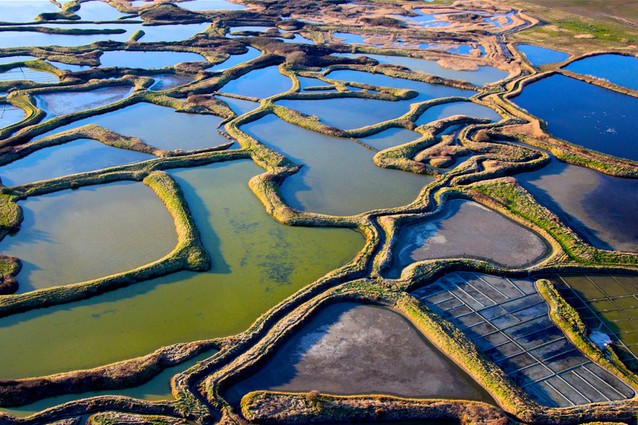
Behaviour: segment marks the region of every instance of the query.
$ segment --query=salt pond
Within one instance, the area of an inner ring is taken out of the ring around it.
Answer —
[[[283,121],[272,114],[257,121],[241,126],[242,130],[268,146],[282,153],[296,163],[304,165],[301,171],[287,178],[281,189],[286,202],[292,207],[307,211],[341,215],[351,215],[374,209],[398,206],[410,203],[416,198],[422,187],[433,181],[430,177],[376,167],[372,160],[374,152],[348,139],[341,139],[306,130]]]
[[[95,170],[155,158],[150,155],[108,146],[96,141],[87,139],[80,139],[68,143],[39,150],[26,157],[0,167],[0,176],[4,185],[9,186],[19,185],[31,182],[65,176],[66,175]]]
[[[638,99],[600,87],[560,75],[553,75],[526,86],[520,94],[510,100],[547,122],[549,132],[555,136],[590,149],[628,159],[638,160],[638,146],[635,142],[635,136],[638,132]]]
[[[212,269],[205,273],[181,272],[128,287],[87,300],[15,315],[0,320],[0,337],[13,343],[0,345],[0,354],[4,360],[0,365],[1,379],[40,375],[94,366],[146,354],[164,345],[235,334],[244,330],[260,315],[280,301],[331,270],[351,260],[363,246],[363,237],[352,230],[292,227],[279,224],[265,212],[263,206],[248,189],[247,180],[263,171],[248,160],[170,172],[182,187],[206,248],[212,257]],[[137,199],[121,199],[125,204],[121,212],[131,215],[131,209],[139,207],[147,215],[150,210]],[[154,227],[139,238],[146,246],[158,230]],[[127,256],[131,250],[127,249],[113,250],[113,255]],[[134,220],[136,226],[143,227],[149,219],[139,217]],[[101,224],[94,227],[104,230],[109,228]],[[174,232],[172,225],[160,226]],[[94,215],[97,210],[87,207]],[[69,228],[78,227],[74,222]]]
[[[13,236],[6,237],[0,244],[3,253],[21,258],[22,268],[17,278],[20,285],[20,292],[59,285],[79,282],[129,270],[156,260],[169,253],[178,242],[172,218],[160,200],[151,189],[140,183],[123,182],[63,191],[31,198],[20,203],[24,216],[20,231]]]
[[[517,176],[517,180],[543,204],[559,215],[562,220],[573,228],[589,242],[600,248],[635,252],[638,251],[638,223],[635,218],[635,214],[638,209],[638,180],[612,177],[589,169],[563,163],[553,159],[550,165],[536,171]]]
[[[591,75],[631,89],[638,90],[638,58],[634,56],[628,56],[613,54],[603,54],[589,57],[575,61],[564,68],[567,70],[582,74]]]
[[[541,238],[531,231],[511,221],[504,216],[472,201],[458,200],[450,200],[439,215],[400,228],[397,239],[393,246],[394,260],[388,274],[394,277],[398,276],[404,267],[414,262],[428,259],[445,258],[476,258],[513,268],[522,267],[538,262],[547,252],[547,245]]]
[[[409,322],[397,313],[385,308],[343,302],[326,307],[318,312],[293,336],[279,347],[269,360],[265,362],[257,373],[227,389],[225,396],[231,403],[238,405],[241,397],[248,392],[260,389],[279,391],[306,392],[313,390],[333,394],[391,394],[413,397],[476,400],[493,403],[491,397],[461,369],[443,355]]]

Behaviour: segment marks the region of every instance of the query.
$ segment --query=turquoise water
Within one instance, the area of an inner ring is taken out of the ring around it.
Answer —
[[[638,146],[635,142],[635,137],[638,132],[638,99],[574,79],[559,75],[554,75],[526,86],[521,95],[510,100],[547,122],[549,132],[555,136],[590,149],[628,159],[638,160]]]
[[[4,185],[9,186],[19,185],[40,180],[44,180],[82,172],[90,171],[155,158],[150,155],[108,146],[96,141],[87,139],[79,139],[65,144],[42,149],[33,153],[26,157],[0,167],[0,176]]]
[[[351,215],[374,209],[398,206],[410,203],[416,198],[422,187],[433,181],[430,177],[376,167],[372,160],[374,152],[350,140],[331,137],[304,129],[287,123],[273,115],[269,115],[257,121],[242,126],[242,130],[268,146],[284,154],[295,163],[304,165],[301,171],[287,178],[282,187],[282,192],[287,203],[295,208],[307,211],[339,215]]]
[[[36,102],[38,107],[46,112],[48,119],[60,115],[69,114],[85,110],[99,107],[116,102],[130,95],[133,89],[127,86],[121,86],[117,87],[108,87],[90,91],[82,92],[57,92],[35,95]]]
[[[402,66],[406,67],[414,71],[438,76],[449,79],[453,79],[467,81],[476,85],[482,86],[486,84],[501,80],[507,77],[508,73],[493,67],[483,66],[474,71],[458,71],[443,67],[435,61],[408,57],[367,54],[364,55],[379,62],[379,64],[388,64]],[[363,56],[360,54],[333,54],[348,57],[358,57]]]
[[[55,129],[40,137],[79,127],[86,124],[94,124],[99,125],[122,135],[138,137],[144,142],[155,147],[168,150],[179,149],[187,150],[209,148],[222,143],[226,143],[227,139],[218,134],[216,129],[222,118],[215,116],[176,112],[174,109],[143,102],[101,115],[83,119]]]
[[[590,57],[576,61],[568,65],[565,69],[582,74],[591,75],[631,89],[638,90],[638,58],[633,56],[626,56],[614,54],[604,54]]]
[[[430,123],[434,121],[450,117],[456,115],[465,115],[476,118],[483,118],[495,121],[500,121],[502,118],[497,112],[488,107],[470,102],[454,102],[452,103],[437,105],[427,109],[417,120],[414,124],[418,125],[422,125]]]
[[[569,58],[569,54],[567,53],[538,46],[525,44],[516,45],[518,50],[525,55],[532,65],[539,66],[551,63],[562,62]]]
[[[172,218],[161,201],[151,189],[141,183],[133,182],[121,182],[63,191],[31,198],[20,202],[24,216],[20,231],[0,241],[0,248],[4,254],[12,255],[22,259],[22,268],[17,277],[20,292],[89,280],[132,269],[162,258],[176,246],[177,239]]]
[[[279,73],[278,66],[271,66],[266,68],[256,69],[236,79],[229,82],[218,91],[224,93],[228,93],[259,98],[266,98],[289,90],[292,86],[292,81],[287,77]]]
[[[187,52],[157,51],[150,52],[117,50],[118,51],[106,51],[99,59],[102,67],[140,68],[145,69],[160,68],[172,66],[184,62],[206,62],[205,58],[199,54]]]

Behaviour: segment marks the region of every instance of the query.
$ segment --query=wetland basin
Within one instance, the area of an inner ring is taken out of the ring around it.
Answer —
[[[179,365],[167,368],[155,377],[146,383],[136,387],[118,390],[113,390],[95,391],[77,394],[69,394],[47,398],[25,406],[6,408],[0,406],[0,412],[8,413],[17,417],[26,417],[46,409],[65,403],[91,397],[110,395],[125,396],[150,401],[155,401],[174,400],[171,391],[170,382],[173,376],[186,370],[201,361],[206,359],[214,354],[215,350],[201,354]]]
[[[110,21],[119,19],[126,16],[132,16],[120,12],[114,7],[105,2],[95,0],[86,2],[80,3],[80,9],[74,13],[79,16],[84,21]]]
[[[160,259],[171,251],[178,242],[172,218],[161,201],[151,189],[141,183],[120,182],[96,186],[85,187],[75,190],[67,190],[31,198],[19,203],[23,210],[24,218],[19,232],[2,240],[0,246],[3,253],[21,258],[22,268],[17,277],[21,293],[36,289],[84,281],[126,271]]]
[[[339,215],[351,215],[375,209],[399,206],[413,202],[423,187],[433,180],[431,177],[377,167],[372,160],[374,152],[350,140],[328,136],[292,125],[271,114],[241,127],[243,131],[270,147],[280,152],[297,164],[303,164],[302,170],[284,180],[281,190],[287,204],[300,210]]]
[[[420,133],[402,128],[390,128],[374,135],[358,139],[362,142],[380,151],[389,148],[412,142],[422,137]]]
[[[380,307],[347,302],[327,306],[318,312],[294,335],[280,346],[255,374],[231,386],[224,395],[231,404],[238,405],[241,397],[249,392],[261,389],[277,391],[305,392],[313,390],[333,394],[366,394],[375,393],[424,398],[442,398],[472,400],[494,403],[490,396],[468,375],[440,352],[405,318],[389,309]]]
[[[188,52],[156,51],[133,51],[117,50],[115,51],[107,51],[102,54],[99,59],[102,67],[138,68],[145,69],[149,69],[171,67],[179,63],[188,62],[206,62],[205,58],[199,54]]]
[[[634,90],[638,90],[638,58],[634,56],[627,56],[615,54],[603,54],[589,57],[575,61],[566,66],[565,69],[576,73],[589,75],[606,80],[618,85]]]
[[[495,111],[491,108],[468,101],[469,102],[456,102],[445,104],[436,105],[424,111],[415,122],[416,125],[425,125],[435,121],[451,117],[455,115],[464,115],[476,118],[488,119],[492,121],[499,121],[503,118]]]
[[[264,171],[249,161],[235,161],[170,172],[182,188],[206,248],[212,258],[212,269],[205,273],[182,272],[151,280],[86,300],[15,315],[0,320],[0,337],[13,342],[0,345],[0,379],[6,379],[41,375],[96,366],[147,354],[163,345],[231,335],[244,331],[259,316],[282,300],[330,271],[350,261],[364,245],[364,239],[359,233],[346,229],[290,227],[279,224],[266,213],[263,206],[247,187],[248,179]],[[143,239],[153,238],[151,232]]]
[[[472,90],[465,90],[443,85],[430,84],[423,82],[397,78],[390,77],[382,74],[374,74],[360,71],[346,70],[338,70],[330,73],[326,76],[327,78],[349,82],[350,81],[377,86],[413,90],[418,92],[419,96],[410,100],[411,103],[419,102],[436,98],[451,97],[451,96],[470,97],[477,93]]]
[[[88,124],[96,124],[122,135],[138,137],[147,144],[161,149],[172,150],[176,149],[189,150],[209,148],[229,141],[217,132],[216,127],[223,119],[218,116],[177,112],[172,108],[144,102],[140,102],[133,105],[107,113],[86,118],[57,128],[38,137],[40,138],[60,132],[76,128]]]
[[[280,73],[277,66],[272,66],[253,70],[246,74],[236,79],[229,82],[219,90],[222,93],[227,93],[258,98],[266,98],[292,89],[292,80]]]
[[[20,108],[19,108],[7,103],[0,104],[0,129],[16,124],[23,120],[26,116],[25,112]]]
[[[167,90],[187,84],[191,83],[195,79],[192,77],[187,75],[165,74],[161,74],[159,75],[154,75],[153,77],[154,81],[153,85],[148,88],[148,90],[155,91]]]
[[[501,80],[508,76],[508,72],[493,67],[485,66],[481,66],[476,70],[472,71],[462,70],[454,70],[450,68],[445,68],[435,61],[401,56],[393,56],[369,54],[333,54],[333,56],[341,56],[353,58],[358,57],[365,56],[375,60],[380,64],[388,64],[406,67],[414,71],[433,75],[449,79],[467,81],[478,86],[483,86],[487,84]]]
[[[613,177],[585,168],[563,163],[553,158],[549,165],[537,171],[518,175],[517,180],[543,204],[558,215],[567,224],[575,230],[590,243],[599,248],[638,252],[638,222],[635,215],[638,210],[638,180]]]
[[[284,106],[304,114],[318,117],[322,123],[344,130],[355,129],[400,117],[409,111],[412,100],[396,101],[397,102],[362,98],[334,98],[330,99],[298,100],[277,100],[276,105]]]
[[[55,74],[48,72],[33,69],[25,66],[20,66],[0,73],[0,82],[11,81],[32,81],[38,83],[56,83],[60,80]]]
[[[549,133],[575,144],[607,154],[638,161],[638,145],[635,141],[638,133],[638,98],[632,97],[561,75],[553,75],[528,85],[524,88],[521,94],[510,100],[540,118],[546,121]]]
[[[477,258],[512,268],[524,267],[535,263],[547,254],[548,246],[538,235],[500,214],[472,201],[454,199],[449,201],[440,214],[416,223],[400,228],[397,239],[392,249],[394,254],[392,267],[385,273],[392,277],[398,277],[404,267],[415,262],[430,259],[455,258]]]
[[[611,344],[614,350],[625,364],[635,373],[638,369],[638,310],[636,300],[638,296],[638,277],[634,276],[614,275],[595,275],[566,275],[556,276],[551,278],[563,297],[574,307],[587,326],[590,334],[603,333],[611,340]]]
[[[570,55],[568,53],[533,45],[525,44],[517,44],[517,49],[526,56],[529,62],[536,67],[552,63],[562,62],[568,59]]]
[[[91,139],[79,139],[61,145],[53,146],[36,151],[25,157],[0,167],[0,176],[2,183],[7,186],[15,186],[41,180],[45,180],[83,172],[91,171],[151,159],[155,156],[138,152],[112,147]]]
[[[249,46],[247,47],[248,51],[246,53],[237,55],[231,55],[228,59],[221,63],[212,66],[206,69],[209,71],[216,71],[220,72],[238,65],[249,61],[258,57],[262,54],[259,50]]]
[[[46,0],[30,0],[28,1],[14,1],[2,2],[2,14],[0,18],[1,22],[19,23],[24,22],[35,22],[36,16],[42,13],[53,13],[61,11],[55,4]]]
[[[90,91],[68,92],[56,92],[34,95],[38,107],[47,113],[47,120],[55,116],[69,114],[99,107],[116,102],[132,94],[133,88],[128,86],[117,86],[115,87],[108,87]]]

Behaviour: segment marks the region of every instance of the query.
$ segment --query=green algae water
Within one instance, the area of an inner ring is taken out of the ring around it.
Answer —
[[[13,343],[0,345],[0,379],[43,375],[82,368],[93,367],[146,354],[164,345],[236,334],[245,330],[260,315],[304,286],[351,260],[363,246],[364,238],[353,230],[291,227],[279,224],[265,212],[263,207],[247,187],[248,179],[263,171],[248,160],[171,172],[182,187],[206,247],[212,258],[212,269],[206,273],[183,272],[144,282],[88,300],[20,314],[0,320],[0,339]]]
[[[19,407],[5,408],[0,407],[0,412],[7,413],[17,417],[26,417],[46,409],[65,403],[86,398],[107,395],[113,395],[124,396],[151,401],[173,400],[170,383],[172,377],[177,374],[185,371],[189,368],[213,355],[216,351],[210,350],[191,359],[179,365],[168,368],[146,383],[134,388],[115,390],[94,391],[78,394],[69,394],[47,398],[31,404]]]

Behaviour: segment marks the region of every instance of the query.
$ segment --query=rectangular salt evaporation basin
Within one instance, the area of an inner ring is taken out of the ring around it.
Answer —
[[[163,345],[239,334],[246,329],[261,315],[281,301],[330,271],[352,260],[365,242],[360,234],[352,230],[285,226],[272,219],[248,187],[249,179],[264,171],[249,160],[227,162],[201,167],[170,171],[182,189],[206,249],[212,257],[212,269],[204,273],[181,272],[127,287],[88,300],[37,310],[0,319],[0,339],[13,344],[0,344],[0,378],[5,379],[42,375],[83,368],[88,368],[147,354]],[[124,201],[134,209],[123,207],[123,212],[133,217],[137,226],[146,229],[146,218],[138,216],[138,198]],[[155,229],[141,236],[141,243],[154,245]],[[173,225],[157,226],[153,227],[174,231]],[[125,255],[129,249],[119,249],[115,254]]]
[[[147,144],[161,149],[172,150],[176,149],[189,150],[210,148],[229,141],[217,132],[217,126],[224,120],[218,116],[177,112],[171,108],[142,102],[128,107],[104,114],[82,119],[71,124],[60,127],[38,137],[40,138],[87,124],[94,124],[104,127],[121,135],[137,137]]]
[[[38,107],[46,112],[46,120],[59,115],[64,115],[100,107],[112,103],[116,102],[128,96],[133,91],[132,87],[123,86],[117,87],[108,87],[90,91],[80,92],[55,92],[35,95],[36,103]]]
[[[532,65],[539,66],[558,62],[562,62],[568,59],[570,55],[567,53],[538,46],[526,44],[520,44],[516,46],[518,50],[525,55]]]
[[[157,75],[153,75],[154,83],[148,89],[152,91],[168,90],[174,88],[190,83],[195,79],[192,77],[187,75],[165,74],[161,74]]]
[[[635,215],[638,210],[638,180],[612,177],[589,169],[567,164],[552,158],[550,165],[536,171],[518,175],[517,179],[521,185],[533,194],[537,200],[554,212],[568,225],[580,234],[588,242],[602,249],[611,249],[630,252],[638,252],[638,222]]]
[[[219,90],[222,93],[228,93],[257,98],[266,98],[292,89],[292,81],[287,77],[280,73],[277,66],[271,66],[266,68],[252,70],[248,73],[236,79],[229,82]]]
[[[409,57],[366,54],[365,56],[376,60],[381,64],[389,64],[407,67],[413,71],[439,76],[445,78],[466,81],[476,85],[481,86],[501,80],[508,76],[507,72],[493,67],[485,66],[480,66],[476,71],[459,71],[444,67],[440,65],[435,61],[428,60]],[[351,57],[360,57],[360,54],[341,54],[342,56]]]
[[[561,75],[553,75],[535,82],[525,87],[521,94],[511,99],[514,103],[547,122],[549,132],[553,135],[578,145],[607,154],[632,160],[638,160],[638,145],[635,138],[638,133],[638,98],[626,95]]]
[[[619,379],[582,354],[566,337],[562,330],[553,323],[548,313],[548,305],[536,290],[533,280],[509,279],[492,275],[469,273],[451,273],[411,293],[428,307],[463,331],[479,349],[539,404],[552,407],[565,407],[574,405],[627,399],[634,396],[634,391]]]
[[[138,68],[143,69],[149,69],[169,67],[185,62],[206,62],[205,58],[199,54],[188,52],[158,51],[139,51],[118,50],[114,51],[107,51],[102,54],[99,59],[102,67]]]
[[[231,2],[226,0],[193,0],[189,1],[185,1],[177,3],[176,4],[181,8],[193,11],[222,10],[244,10],[248,8],[245,5]]]
[[[281,190],[286,202],[291,206],[300,210],[338,215],[351,215],[375,209],[393,207],[408,204],[416,198],[423,186],[432,181],[431,177],[377,167],[372,160],[374,152],[350,140],[331,137],[289,124],[273,115],[269,115],[254,122],[244,125],[241,129],[261,142],[283,154],[297,164],[303,164],[303,169],[285,180]]]
[[[123,182],[63,191],[31,198],[20,203],[24,216],[20,231],[0,242],[0,247],[3,253],[22,259],[22,268],[17,277],[21,293],[37,289],[89,280],[132,269],[157,260],[169,253],[178,243],[173,220],[163,203],[151,189],[141,183]]]
[[[15,186],[41,180],[45,180],[60,177],[67,175],[96,170],[155,158],[151,155],[108,146],[94,140],[80,139],[65,144],[42,149],[35,152],[26,157],[0,167],[0,177],[4,186]]]
[[[581,59],[571,63],[564,69],[581,74],[590,75],[633,90],[638,90],[638,58],[634,56],[627,56],[615,54],[602,54]]]
[[[568,302],[574,307],[587,326],[591,334],[597,335],[600,342],[611,338],[613,348],[626,366],[630,368],[634,373],[638,371],[638,311],[635,306],[638,295],[638,278],[634,276],[612,275],[564,275],[551,278],[555,285]]]

